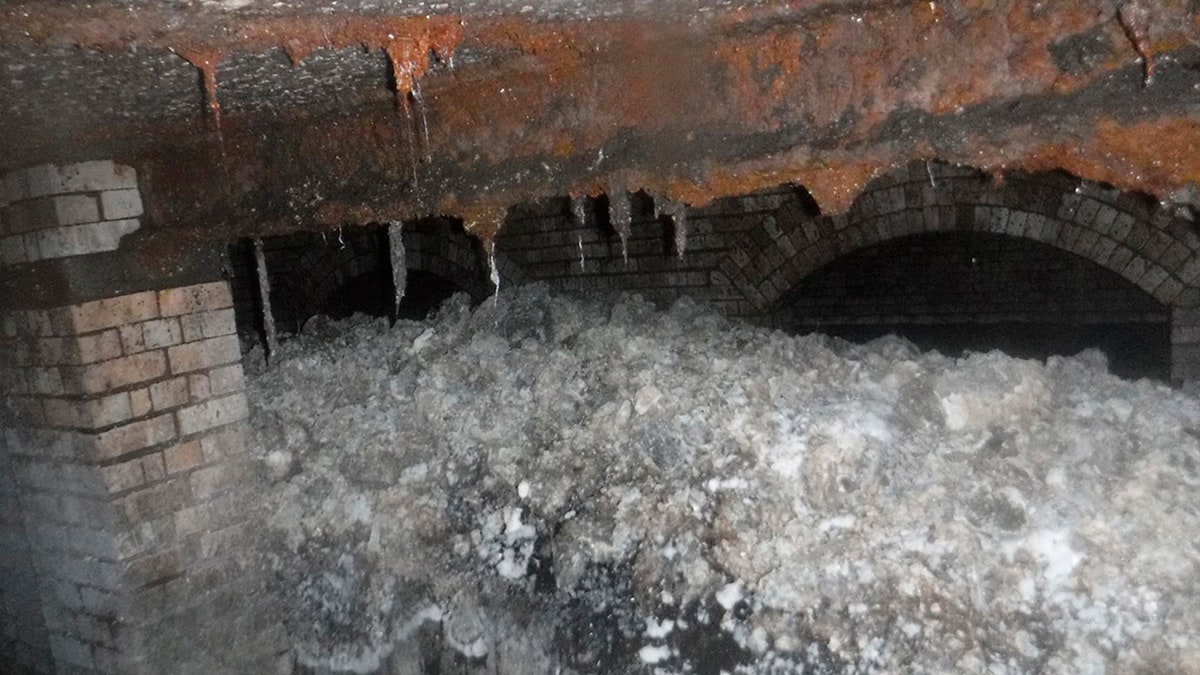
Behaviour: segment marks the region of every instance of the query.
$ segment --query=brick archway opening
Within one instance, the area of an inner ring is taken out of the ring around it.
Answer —
[[[1074,354],[1091,347],[1107,355],[1111,370],[1120,376],[1168,380],[1170,373],[1170,310],[1132,282],[1080,256],[1036,241],[976,231],[910,235],[882,242],[842,255],[810,274],[783,295],[769,315],[772,324],[793,333],[819,332],[855,341],[865,341],[889,334],[901,335],[921,347],[950,355],[996,349],[1025,359]]]
[[[280,331],[298,333],[309,319],[319,315],[341,320],[356,313],[385,317],[393,317],[395,292],[387,226],[374,225],[346,227],[332,232],[304,232],[263,239],[264,256],[269,276],[272,315]],[[482,252],[477,241],[465,232],[458,220],[431,217],[403,225],[402,234],[407,281],[405,294],[396,316],[403,319],[422,319],[454,293],[467,293],[475,303],[483,299],[490,289],[482,263]],[[231,247],[233,287],[240,331],[248,340],[261,330],[261,307],[252,243],[244,240]]]

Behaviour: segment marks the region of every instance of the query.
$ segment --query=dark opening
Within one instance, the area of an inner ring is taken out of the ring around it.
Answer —
[[[405,240],[407,266],[405,295],[397,311],[387,231],[384,227],[348,227],[333,233],[304,232],[263,239],[263,244],[270,285],[271,310],[278,330],[283,334],[300,332],[307,320],[319,315],[341,320],[357,313],[400,319],[423,319],[453,294],[462,291],[477,295],[478,280],[453,278],[415,267],[428,262],[437,255],[420,249],[420,236],[433,231],[434,225],[406,230],[410,235]],[[262,309],[252,240],[242,240],[230,247],[231,274],[239,330],[248,340],[257,340],[262,330]],[[443,265],[446,270],[456,269]]]
[[[772,316],[777,326],[796,333],[821,332],[861,343],[890,333],[905,337],[919,346],[955,356],[965,351],[1000,350],[1023,359],[1072,354],[1095,347],[1107,354],[1112,372],[1123,377],[1169,379],[1170,331],[1167,309],[1128,280],[1086,259],[1038,242],[992,234],[962,232],[914,235],[879,244],[842,256],[807,277],[785,296]]]

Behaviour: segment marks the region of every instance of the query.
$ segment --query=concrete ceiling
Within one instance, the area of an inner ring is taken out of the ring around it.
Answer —
[[[1200,26],[1193,0],[1083,0],[1068,3],[1031,0],[730,2],[722,0],[387,2],[379,0],[68,1],[7,3],[0,8],[0,169],[51,161],[117,157],[140,168],[153,220],[183,238],[319,227],[441,213],[459,215],[486,237],[506,207],[528,198],[640,188],[690,204],[783,182],[802,183],[827,213],[843,209],[873,174],[913,159],[939,159],[996,171],[1059,169],[1165,199],[1189,200],[1200,173]]]

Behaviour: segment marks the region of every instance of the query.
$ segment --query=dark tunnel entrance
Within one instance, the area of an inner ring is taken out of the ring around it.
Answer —
[[[340,320],[356,314],[410,320],[423,320],[453,294],[463,292],[477,302],[487,294],[477,242],[464,232],[460,222],[439,217],[407,224],[401,229],[404,252],[405,294],[397,309],[387,226],[356,226],[325,233],[304,232],[262,239],[262,245],[269,283],[271,312],[280,333],[300,333],[308,320],[318,315]],[[231,273],[238,327],[244,338],[255,342],[262,329],[262,310],[253,241],[243,239],[230,247]]]
[[[1167,380],[1170,375],[1170,327],[1168,310],[1128,280],[1086,259],[1042,243],[1001,235],[973,232],[917,234],[881,243],[841,256],[805,278],[780,301],[771,318],[776,326],[794,333],[820,332],[860,343],[888,334],[898,334],[924,349],[934,349],[949,355],[998,349],[1016,357],[1042,359],[1051,355],[1069,355],[1094,347],[1107,354],[1111,372],[1122,377]]]

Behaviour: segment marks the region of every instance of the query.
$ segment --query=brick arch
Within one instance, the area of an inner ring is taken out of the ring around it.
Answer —
[[[458,222],[437,218],[406,224],[403,233],[406,269],[424,271],[454,282],[475,300],[484,298],[491,289],[481,262],[481,253],[475,239],[466,233]],[[306,251],[297,263],[304,280],[302,292],[309,315],[316,313],[338,289],[355,278],[368,273],[390,274],[386,234],[378,228],[373,228],[343,236],[341,245],[319,246]]]
[[[870,183],[845,214],[831,217],[807,215],[799,205],[785,205],[776,213],[763,218],[758,228],[741,238],[719,268],[758,313],[770,312],[801,279],[840,256],[871,245],[914,234],[944,232],[979,232],[1019,237],[1037,241],[1080,256],[1122,276],[1165,305],[1176,307],[1200,306],[1200,237],[1193,225],[1174,218],[1139,197],[1060,174],[1014,175],[999,183],[972,169],[939,164],[915,163]]]

